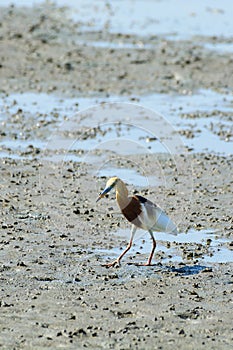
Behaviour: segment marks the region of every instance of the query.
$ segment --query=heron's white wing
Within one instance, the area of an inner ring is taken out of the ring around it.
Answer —
[[[163,210],[152,202],[148,200],[146,200],[142,205],[142,211],[138,218],[141,224],[140,227],[144,229],[149,230],[161,232],[167,232],[172,234],[177,235],[178,233],[176,226],[173,222]]]

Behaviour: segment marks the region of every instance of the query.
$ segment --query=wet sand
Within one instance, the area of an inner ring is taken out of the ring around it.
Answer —
[[[58,125],[59,113],[54,105],[53,114],[28,115],[21,109],[12,114],[6,103],[2,113],[1,140],[28,141],[27,148],[1,147],[8,155],[0,158],[1,210],[1,239],[0,346],[4,349],[80,349],[84,348],[101,349],[232,349],[232,262],[208,262],[207,258],[222,249],[232,253],[233,221],[232,217],[233,163],[232,154],[194,153],[187,151],[185,161],[192,166],[192,171],[180,173],[178,181],[172,180],[170,188],[161,182],[151,188],[129,185],[130,192],[136,190],[162,206],[178,225],[181,232],[195,231],[210,230],[214,238],[197,243],[180,242],[162,242],[168,251],[157,250],[152,267],[137,266],[131,263],[145,262],[150,251],[137,247],[126,255],[120,268],[107,269],[101,265],[117,254],[116,248],[124,249],[129,238],[118,233],[120,229],[128,231],[129,226],[119,214],[113,194],[97,205],[94,201],[107,178],[95,176],[96,163],[105,158],[104,150],[95,153],[93,162],[65,161],[66,149],[53,149],[31,146],[37,137],[44,142]],[[62,97],[146,94],[154,92],[179,94],[204,88],[222,92],[232,90],[233,63],[231,53],[215,54],[190,40],[171,41],[158,37],[142,37],[104,32],[82,32],[78,25],[67,19],[65,10],[48,5],[37,8],[7,8],[0,10],[1,34],[1,53],[0,83],[3,102],[11,93],[44,92]],[[118,48],[92,47],[79,42],[116,42],[120,39],[127,44],[144,43],[144,48]],[[156,154],[166,179],[174,179],[174,165],[170,154]],[[147,176],[160,176],[145,154],[130,154],[128,159],[147,168]],[[231,141],[232,137],[227,127],[218,136]],[[85,134],[85,127],[82,131],[88,141],[99,136],[95,131]],[[223,118],[223,124],[232,120],[232,115],[229,111]],[[62,128],[60,137],[72,137]],[[216,234],[222,242],[214,247]],[[222,41],[222,38],[208,38],[210,42]],[[173,251],[181,258],[173,260]],[[52,161],[59,153],[62,157]],[[142,239],[150,240],[146,233]]]

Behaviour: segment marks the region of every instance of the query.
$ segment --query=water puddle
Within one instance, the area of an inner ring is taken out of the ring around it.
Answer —
[[[128,0],[124,1],[124,5],[117,2],[112,2],[108,4],[104,1],[99,1],[95,4],[94,11],[91,11],[92,5],[92,1],[86,1],[85,5],[81,6],[78,2],[71,0],[68,4],[72,9],[71,18],[76,21],[83,24],[82,29],[99,31],[108,28],[109,32],[139,35],[160,35],[173,37],[173,39],[185,39],[197,35],[207,36],[220,35],[226,37],[232,36],[232,26],[231,5],[228,0],[224,0],[217,4],[213,4],[213,1],[207,0],[205,2],[193,0],[188,2],[185,2],[179,7],[175,1],[143,1],[138,0],[132,1]],[[57,5],[67,5],[64,0],[57,0]]]
[[[117,96],[105,97],[81,97],[62,99],[52,94],[36,93],[13,94],[7,97],[0,97],[0,120],[1,128],[4,132],[1,137],[0,144],[0,156],[14,157],[15,153],[19,156],[25,157],[30,154],[29,146],[42,150],[46,150],[52,161],[54,153],[54,159],[92,162],[93,158],[97,157],[98,149],[123,155],[146,153],[156,154],[169,152],[169,141],[173,150],[175,132],[178,140],[192,152],[213,152],[226,155],[232,154],[233,148],[233,130],[232,117],[233,96],[229,93],[217,93],[210,90],[201,90],[197,93],[180,95],[157,94],[134,97],[137,102],[132,102],[132,97],[121,97]],[[155,105],[158,113],[152,112]],[[140,110],[140,106],[151,110]],[[121,102],[127,104],[122,107]]]
[[[106,150],[115,152],[117,150],[117,154],[126,154],[124,155],[133,154],[146,153],[149,146],[147,141],[149,136],[148,131],[131,124],[117,123],[117,120],[112,122],[107,122],[99,126],[95,129],[91,128],[82,132],[76,138],[64,138],[58,134],[52,138],[47,147],[54,150],[59,149],[66,149],[70,152],[80,150],[88,151],[93,149]],[[150,146],[151,151],[162,153],[167,151],[166,150],[165,146],[157,140],[152,140],[158,142],[154,142]],[[63,133],[66,129],[72,130],[71,124],[61,126]]]
[[[115,42],[111,41],[100,41],[102,40],[96,41],[80,41],[80,39],[77,43],[78,45],[82,45],[87,46],[101,48],[116,49],[138,49],[136,50],[145,49],[154,49],[155,47],[154,45],[146,44],[141,41],[136,41],[135,43],[129,42],[119,41]]]
[[[15,152],[19,150],[21,151],[25,151],[29,148],[31,147],[38,148],[43,148],[46,144],[47,143],[40,140],[7,140],[2,143],[6,149],[9,149],[14,152],[15,150]]]
[[[132,184],[135,186],[139,187],[158,186],[160,182],[155,176],[149,176],[145,174],[142,175],[138,170],[123,168],[117,168],[109,166],[108,166],[101,168],[99,172],[97,174],[98,177],[104,177],[109,178],[107,177],[117,176],[124,180],[128,184]]]
[[[190,94],[171,96],[155,94],[141,97],[140,102],[143,106],[151,108],[155,105],[158,106],[158,110],[167,117],[169,121],[181,136],[182,140],[187,147],[194,152],[204,152],[208,151],[225,155],[232,154],[233,148],[233,127],[232,118],[233,96],[227,93],[223,94],[208,90],[202,90],[195,94]]]
[[[165,263],[172,262],[177,263],[186,262],[192,260],[200,262],[204,264],[207,263],[224,263],[233,262],[233,252],[230,248],[229,243],[231,242],[229,238],[224,237],[212,230],[207,230],[197,231],[193,229],[186,233],[181,233],[176,236],[166,233],[155,233],[157,244],[154,261]],[[138,263],[139,262],[143,262],[150,253],[152,245],[149,234],[141,231],[138,231],[135,236],[134,243],[131,249],[124,258],[126,261],[132,258],[132,262]],[[111,249],[98,249],[97,253],[98,253],[107,260],[114,259],[121,254],[121,253],[126,246],[130,236],[130,230],[126,229],[127,230],[120,229],[115,234],[124,239],[125,243],[120,246],[122,247],[115,247]],[[143,261],[140,256],[142,253],[145,257]]]
[[[221,36],[227,38],[232,37],[233,33],[232,24],[232,12],[231,1],[227,0],[223,0],[220,2],[214,2],[211,0],[202,1],[194,0],[183,2],[181,6],[177,6],[176,1],[167,0],[165,1],[156,1],[126,0],[123,2],[107,2],[104,0],[100,0],[93,5],[92,0],[87,0],[81,4],[77,1],[71,0],[68,3],[64,0],[55,0],[57,6],[64,6],[68,8],[68,14],[73,20],[79,24],[79,31],[105,31],[107,30],[112,33],[117,33],[130,34],[142,36],[153,35],[158,35],[178,40],[185,39],[195,36]],[[30,6],[34,3],[24,0],[18,0],[17,6]],[[12,4],[12,0],[1,0],[1,6],[8,6]],[[36,5],[45,2],[42,0],[37,0]]]
[[[26,92],[24,93],[14,93],[7,96],[0,95],[0,121],[4,119],[4,114],[7,112],[13,114],[17,113],[18,110],[21,109],[25,112],[30,113],[39,117],[38,113],[41,114],[47,114],[47,118],[57,113],[57,118],[61,121],[66,117],[72,116],[78,109],[80,105],[82,109],[90,107],[90,101],[92,105],[98,102],[98,98],[91,98],[93,99],[79,97],[75,98],[68,98],[60,97],[56,95],[43,93]]]
[[[222,43],[205,43],[204,46],[206,48],[209,50],[224,54],[229,53],[233,53],[233,43],[227,43],[229,42],[224,43],[220,42]]]

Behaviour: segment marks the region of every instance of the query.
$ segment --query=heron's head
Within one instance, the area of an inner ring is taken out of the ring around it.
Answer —
[[[117,183],[118,179],[118,177],[113,177],[109,179],[106,184],[105,188],[99,195],[96,201],[97,202],[102,198],[104,198],[105,197],[107,193],[111,191],[111,189],[113,189]]]

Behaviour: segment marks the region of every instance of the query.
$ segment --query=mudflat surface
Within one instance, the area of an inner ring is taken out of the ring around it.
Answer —
[[[155,186],[137,186],[129,181],[128,187],[130,192],[136,191],[161,205],[177,224],[181,233],[187,233],[187,239],[182,242],[176,237],[162,243],[167,249],[158,248],[151,267],[137,266],[132,263],[146,262],[151,246],[142,247],[149,238],[145,232],[142,242],[137,238],[133,250],[124,257],[121,267],[108,269],[101,265],[115,257],[127,244],[129,237],[129,226],[119,213],[113,194],[96,205],[97,196],[108,176],[96,176],[99,163],[116,156],[109,150],[93,150],[93,161],[67,160],[65,155],[69,152],[62,142],[54,147],[41,147],[61,121],[55,104],[51,114],[26,112],[20,107],[20,97],[10,105],[7,97],[17,93],[45,93],[63,98],[78,96],[139,95],[153,93],[182,94],[202,89],[211,89],[217,92],[226,92],[231,96],[233,69],[233,62],[231,53],[213,53],[202,45],[203,38],[172,41],[158,36],[143,36],[110,33],[107,28],[101,32],[81,30],[81,24],[70,20],[65,9],[50,5],[29,8],[17,7],[2,8],[0,12],[0,69],[1,113],[0,206],[1,210],[0,281],[0,348],[5,349],[99,349],[232,349],[232,241],[233,221],[232,217],[233,163],[232,153],[224,154],[210,152],[194,153],[189,148],[185,156],[177,156],[176,162],[188,164],[185,172],[174,173],[174,157],[169,154],[150,155],[136,152],[115,160],[119,167],[125,168],[127,161],[145,168],[148,177],[155,176],[159,181]],[[78,116],[76,130],[61,128],[57,135],[64,141],[79,137],[90,142],[102,135],[103,129],[85,129],[85,122]],[[232,112],[223,112],[221,126],[213,124],[214,134],[225,143],[232,142]],[[195,127],[189,126],[179,133],[188,139],[195,136]],[[183,117],[189,120],[210,117],[207,113],[201,116],[187,114]],[[222,42],[224,38],[208,37],[210,43]],[[189,231],[193,229],[198,239],[189,241]],[[75,150],[72,155],[83,156],[87,150]],[[119,39],[125,43],[123,48],[114,48]],[[200,240],[199,235],[209,231],[208,239]],[[213,105],[212,116],[217,113]],[[111,43],[106,48],[102,42]],[[223,254],[218,262],[218,252]],[[34,145],[34,139],[42,141]],[[11,112],[12,105],[17,109]]]
[[[82,31],[83,23],[74,23],[66,18],[66,10],[57,8],[51,5],[34,8],[2,8],[1,13],[1,88],[2,92],[31,90],[48,92],[57,91],[68,94],[86,93],[95,92],[119,94],[158,92],[167,92],[189,90],[197,88],[232,89],[233,62],[231,54],[217,54],[210,50],[206,50],[202,42],[205,38],[194,41],[190,40],[174,41],[163,39],[156,35],[143,37],[118,33],[114,34],[107,30],[99,32],[91,31],[91,25],[88,32]],[[214,36],[205,40],[209,43],[222,43],[222,39]],[[101,47],[101,42],[111,43],[112,47]],[[100,43],[97,47],[89,46],[90,41]],[[124,44],[123,49],[118,49],[119,42]]]

